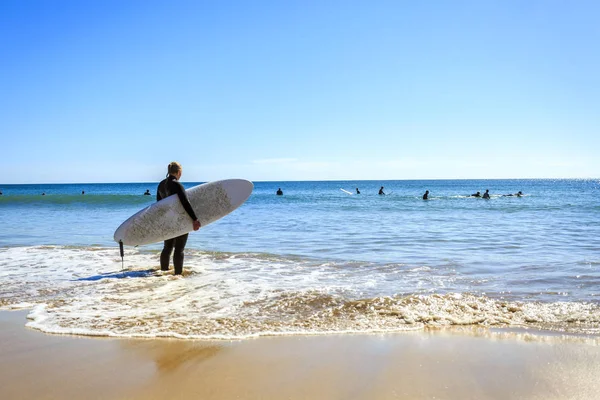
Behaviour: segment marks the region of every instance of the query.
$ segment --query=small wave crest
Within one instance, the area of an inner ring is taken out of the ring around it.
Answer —
[[[80,313],[73,313],[72,304],[56,303],[37,307],[29,317],[33,320],[27,325],[47,332],[107,336],[199,338],[208,339],[236,339],[274,335],[305,335],[355,333],[394,332],[456,326],[491,327],[524,327],[568,333],[598,334],[600,330],[600,309],[595,305],[583,303],[538,303],[508,302],[470,294],[418,295],[350,300],[341,297],[312,291],[301,293],[280,293],[274,296],[244,303],[233,312],[220,316],[212,316],[175,307],[170,310],[131,313],[124,303],[119,307],[94,307],[93,315],[84,316]]]
[[[526,301],[522,298],[503,299],[500,293],[478,294],[459,289],[447,290],[447,285],[455,283],[456,276],[429,266],[416,267],[399,264],[372,265],[354,262],[349,264],[256,253],[226,253],[190,251],[186,254],[186,274],[182,277],[159,271],[159,251],[128,250],[126,256],[128,268],[123,271],[117,248],[89,247],[39,246],[0,248],[0,309],[33,308],[28,326],[47,332],[85,335],[232,339],[269,335],[387,332],[429,329],[451,326],[482,327],[524,327],[571,333],[600,334],[600,304],[581,302]],[[395,290],[383,295],[390,287]]]

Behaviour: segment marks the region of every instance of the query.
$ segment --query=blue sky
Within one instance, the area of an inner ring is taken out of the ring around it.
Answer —
[[[0,167],[4,172],[1,183],[104,182],[156,181],[163,177],[167,164],[175,159],[184,165],[184,181],[202,181],[238,177],[255,180],[532,178],[600,178],[600,23],[600,3],[591,1],[308,1],[65,1],[3,0],[0,4]]]

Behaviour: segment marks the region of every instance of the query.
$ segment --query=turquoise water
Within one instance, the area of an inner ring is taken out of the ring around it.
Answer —
[[[438,307],[464,308],[464,302],[481,302],[469,316],[471,323],[495,325],[504,320],[508,324],[532,324],[558,330],[576,330],[572,322],[553,318],[567,307],[589,333],[600,328],[598,308],[600,297],[600,180],[442,180],[422,181],[255,182],[255,190],[247,202],[237,211],[189,236],[185,263],[190,275],[180,280],[153,272],[158,264],[159,244],[129,250],[125,258],[126,279],[100,279],[104,274],[117,273],[121,265],[112,235],[122,221],[154,201],[156,183],[44,185],[0,185],[1,248],[0,277],[6,285],[0,292],[0,304],[10,308],[23,301],[43,308],[44,324],[37,318],[37,327],[48,331],[66,329],[68,317],[85,315],[85,307],[65,292],[83,290],[88,299],[97,298],[125,282],[144,292],[162,281],[165,296],[196,302],[197,310],[186,304],[178,315],[203,315],[207,326],[194,322],[194,333],[183,333],[172,326],[152,331],[126,331],[110,317],[102,323],[103,332],[118,335],[162,335],[184,337],[239,337],[277,332],[290,333],[342,331],[392,330],[431,323],[419,313],[439,316],[440,325],[461,317],[455,312],[449,318],[435,313]],[[372,309],[401,310],[418,316],[381,320],[357,311],[357,301],[366,301]],[[29,273],[40,274],[31,285],[41,293],[24,295],[25,287],[7,281]],[[532,307],[523,318],[502,314],[502,301]],[[490,189],[491,200],[467,197],[472,193]],[[225,318],[233,328],[213,328],[215,320]],[[74,302],[68,309],[51,302],[65,299],[65,295]],[[335,309],[343,315],[350,306],[352,315],[332,320]],[[98,335],[99,328],[85,325],[81,331]],[[358,186],[362,194],[348,195],[339,189],[353,191]],[[241,329],[235,316],[243,315],[245,329]],[[524,197],[501,196],[523,190]],[[430,190],[430,201],[421,200],[424,190]],[[65,288],[43,295],[52,285]],[[385,187],[386,196],[376,195],[380,185]],[[301,328],[301,321],[312,321],[306,329]],[[150,278],[134,271],[150,271]],[[367,322],[358,324],[356,313]],[[285,195],[274,195],[280,186]],[[188,288],[177,282],[195,283]],[[153,196],[141,195],[149,188]],[[198,183],[183,183],[188,188]],[[204,286],[212,282],[210,291]]]

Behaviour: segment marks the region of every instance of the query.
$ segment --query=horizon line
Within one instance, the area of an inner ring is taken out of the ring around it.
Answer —
[[[549,177],[545,178],[432,178],[410,179],[334,179],[282,180],[248,180],[254,183],[289,182],[360,182],[377,181],[381,182],[400,181],[451,181],[474,180],[492,181],[505,180],[600,180],[600,177],[586,177],[556,178]],[[107,184],[153,184],[161,181],[130,181],[108,182],[45,182],[23,183],[0,183],[0,186],[29,185],[84,185]],[[181,183],[204,183],[216,181],[225,179],[218,179],[214,180],[185,180]],[[227,178],[230,179],[245,179],[243,178]]]

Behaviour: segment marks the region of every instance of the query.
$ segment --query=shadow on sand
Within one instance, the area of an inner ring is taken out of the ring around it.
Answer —
[[[112,279],[135,278],[142,278],[152,276],[154,276],[157,271],[156,269],[148,269],[146,270],[126,270],[115,272],[104,273],[88,277],[80,278],[73,280],[76,281],[97,281],[103,279]]]

